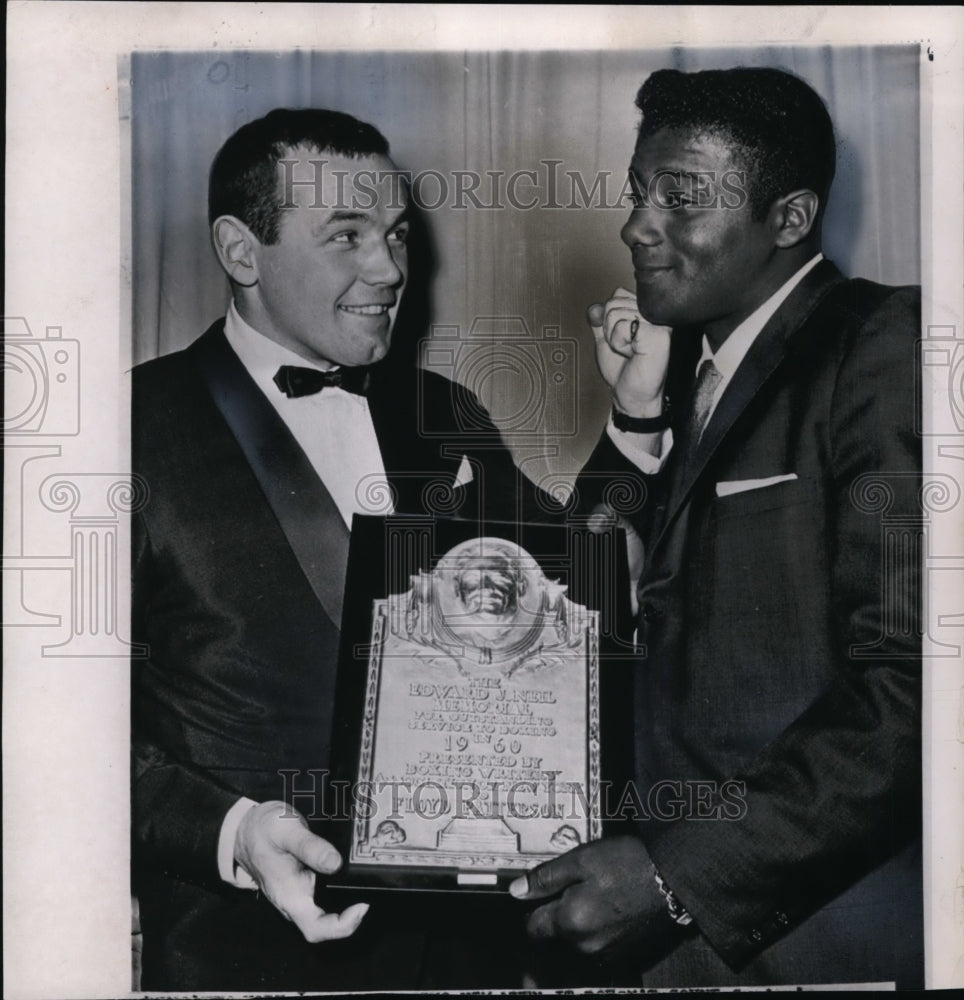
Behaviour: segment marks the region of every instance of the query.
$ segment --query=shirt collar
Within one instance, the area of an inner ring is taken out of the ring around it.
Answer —
[[[726,382],[732,377],[762,329],[793,290],[802,280],[823,258],[823,254],[818,252],[748,317],[732,331],[714,355],[705,335],[702,342],[703,348],[700,364],[706,359],[711,359]]]
[[[281,365],[292,365],[327,370],[322,364],[308,360],[259,332],[243,319],[232,300],[225,319],[225,335],[228,342],[248,371],[258,381],[271,379]]]

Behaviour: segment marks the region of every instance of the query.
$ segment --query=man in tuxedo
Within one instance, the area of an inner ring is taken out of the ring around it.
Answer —
[[[512,892],[534,905],[528,924],[532,937],[569,944],[585,954],[629,956],[647,986],[695,987],[888,981],[911,987],[923,983],[920,854],[920,441],[914,432],[920,291],[846,279],[820,252],[821,223],[835,165],[835,140],[827,109],[808,85],[781,70],[740,69],[689,74],[664,70],[651,75],[636,95],[642,118],[629,175],[635,202],[621,235],[632,255],[637,287],[589,309],[599,365],[614,398],[611,422],[577,485],[590,506],[594,484],[620,476],[635,482],[636,501],[619,509],[641,550],[638,584],[634,833],[582,847],[516,881]]]
[[[342,860],[312,821],[329,813],[320,793],[332,738],[332,712],[349,529],[353,513],[417,513],[506,520],[532,517],[543,498],[522,478],[483,408],[444,379],[394,362],[388,351],[408,269],[409,204],[384,138],[375,128],[336,111],[279,109],[237,131],[219,151],[210,175],[209,216],[214,250],[232,286],[229,312],[188,348],[137,367],[133,385],[133,466],[151,495],[133,524],[134,632],[150,654],[133,665],[133,812],[135,889],[142,905],[144,989],[192,990],[303,990],[388,987],[514,985],[508,948],[486,949],[487,961],[468,962],[444,927],[426,935],[406,907],[350,905],[340,914],[319,909],[312,891]]]

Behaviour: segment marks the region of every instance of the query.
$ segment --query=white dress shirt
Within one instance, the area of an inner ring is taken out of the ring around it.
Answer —
[[[328,386],[318,393],[289,399],[272,380],[281,365],[291,365],[327,370],[323,364],[310,362],[255,330],[241,318],[232,301],[225,321],[225,336],[252,378],[277,411],[331,495],[345,522],[350,527],[353,513],[388,514],[393,512],[382,458],[366,397]]]

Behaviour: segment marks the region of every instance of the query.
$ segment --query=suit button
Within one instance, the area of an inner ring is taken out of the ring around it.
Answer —
[[[781,911],[777,911],[774,915],[775,921],[780,925],[785,926],[789,923],[789,919],[786,913]]]
[[[764,936],[762,930],[755,928],[750,931],[749,936],[753,942],[758,943],[762,941]]]
[[[661,612],[659,608],[650,602],[647,602],[642,605],[640,613],[643,621],[647,623],[652,623],[658,620],[661,616]]]

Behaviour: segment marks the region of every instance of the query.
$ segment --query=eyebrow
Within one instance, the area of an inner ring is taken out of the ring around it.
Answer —
[[[335,210],[327,219],[318,224],[318,228],[324,228],[334,223],[349,222],[371,222],[373,218],[371,212],[355,210]],[[404,209],[398,213],[397,217],[391,221],[390,228],[409,220],[409,210],[407,204]]]
[[[310,232],[315,237],[319,237],[333,226],[345,223],[360,223],[369,225],[373,224],[373,217],[370,212],[345,209],[343,210],[336,210],[326,219],[317,222],[311,226]],[[407,205],[388,226],[388,230],[392,230],[409,221],[409,211]]]
[[[367,222],[371,220],[370,214],[366,212],[347,210],[336,210],[320,225],[323,227],[335,223],[349,221],[360,221]]]
[[[635,168],[631,165],[628,170],[628,176],[631,183],[636,185],[643,184],[644,180],[651,180],[653,176],[660,175],[671,175],[683,177],[691,177],[696,178],[715,172],[707,169],[685,169],[678,167],[657,167],[648,178],[644,175],[642,171]]]

